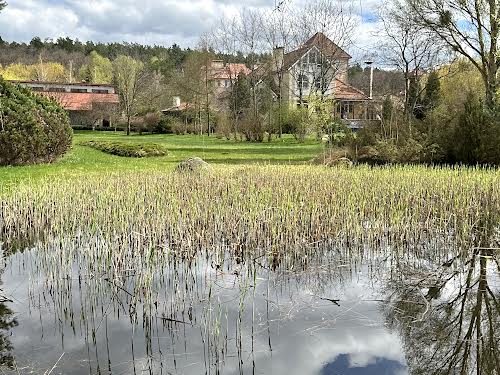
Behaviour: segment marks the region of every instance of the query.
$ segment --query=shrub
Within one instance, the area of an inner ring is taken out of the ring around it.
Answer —
[[[153,131],[154,133],[161,134],[170,134],[173,132],[172,125],[173,121],[174,123],[174,119],[171,117],[163,115],[161,115],[158,122],[155,127]]]
[[[149,132],[153,132],[156,128],[158,125],[160,121],[160,116],[161,115],[156,112],[150,112],[145,115],[143,119],[145,127]]]
[[[137,143],[102,141],[88,141],[80,143],[80,145],[90,147],[109,154],[125,157],[137,157],[135,158],[150,157],[163,156],[167,155],[167,150],[160,145],[152,143]]]
[[[467,164],[500,164],[500,153],[499,149],[500,139],[500,128],[498,120],[496,119],[497,115],[485,109],[480,99],[473,93],[469,93],[454,130],[453,139],[454,139],[453,152],[455,160]]]
[[[254,142],[262,142],[264,139],[264,131],[263,120],[259,117],[254,116],[249,110],[246,115],[240,121],[239,126],[241,130],[247,141]]]
[[[67,114],[61,106],[53,100],[34,94],[31,90],[9,84],[0,78],[0,165],[20,165],[53,162],[70,149],[72,140],[72,131]]]

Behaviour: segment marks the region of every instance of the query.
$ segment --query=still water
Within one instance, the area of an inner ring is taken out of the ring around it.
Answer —
[[[138,263],[113,274],[102,272],[77,255],[63,260],[52,250],[33,249],[4,257],[0,311],[2,365],[0,373],[17,374],[279,374],[365,375],[456,374],[463,365],[471,371],[465,373],[498,374],[499,279],[496,259],[478,255],[463,265],[445,264],[420,259],[401,263],[386,255],[372,256],[368,259],[356,259],[334,251],[317,253],[305,262],[283,261],[279,264],[262,256],[244,262],[223,253],[197,255],[189,259],[175,258],[144,271]],[[463,337],[470,330],[476,332],[480,326],[482,340],[470,346],[471,336]],[[463,322],[460,327],[454,327],[459,318]]]

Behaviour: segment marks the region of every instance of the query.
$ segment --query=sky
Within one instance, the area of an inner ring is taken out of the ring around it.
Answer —
[[[233,15],[243,8],[273,9],[276,0],[111,0],[7,0],[8,5],[0,15],[0,36],[7,41],[29,42],[35,35],[43,39],[48,38],[69,37],[83,41],[118,42],[133,42],[169,46],[175,43],[183,47],[195,47],[200,35],[215,26],[223,15]],[[378,26],[376,11],[382,0],[353,0],[356,16],[359,20],[354,44],[349,52],[360,59],[377,45],[372,33]],[[305,2],[308,0],[295,0]]]

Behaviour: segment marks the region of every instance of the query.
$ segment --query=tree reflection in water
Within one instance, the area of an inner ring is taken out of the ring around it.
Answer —
[[[14,316],[14,312],[8,308],[7,303],[11,301],[6,298],[2,297],[2,291],[0,288],[0,368],[5,367],[14,368],[14,357],[12,353],[13,349],[10,339],[10,330],[18,325],[17,319]]]
[[[471,259],[465,262],[462,269],[453,269],[451,262],[436,268],[416,271],[414,267],[401,267],[396,280],[389,285],[391,303],[384,309],[389,324],[400,331],[403,339],[410,373],[416,375],[423,374],[446,375],[457,374],[498,375],[500,370],[499,357],[500,329],[500,288],[499,281],[500,269],[497,249],[480,249],[475,251]]]

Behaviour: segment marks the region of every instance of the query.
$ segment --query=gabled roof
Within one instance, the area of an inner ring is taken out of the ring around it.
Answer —
[[[284,69],[287,70],[291,68],[294,64],[312,48],[315,47],[325,56],[329,58],[345,59],[350,60],[351,56],[327,37],[327,36],[320,32],[319,32],[314,35],[299,48],[284,55]]]
[[[338,100],[363,101],[367,101],[372,100],[365,93],[358,89],[344,82],[337,78],[335,84],[336,82],[335,99]]]
[[[56,100],[65,110],[80,111],[89,111],[93,109],[93,104],[119,104],[119,98],[118,94],[108,94],[86,93],[51,92],[36,92],[36,93]]]

